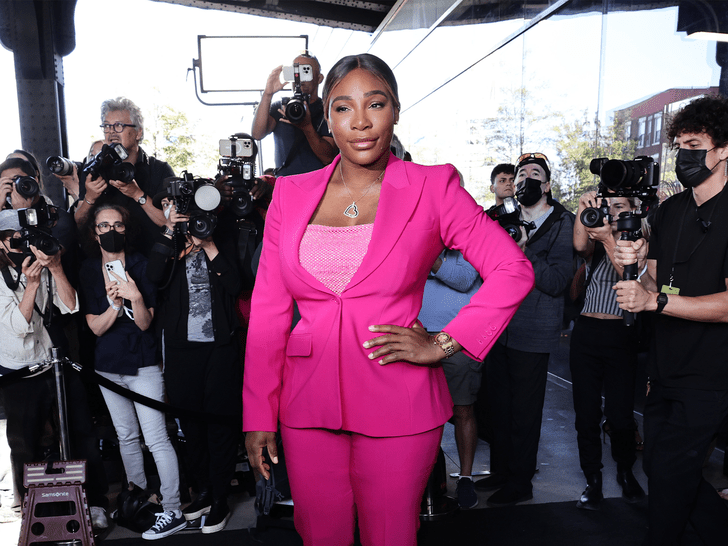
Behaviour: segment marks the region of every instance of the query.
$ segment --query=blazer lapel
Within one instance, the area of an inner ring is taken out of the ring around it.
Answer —
[[[352,289],[368,277],[386,258],[400,238],[405,227],[414,213],[424,185],[424,177],[411,168],[403,161],[391,155],[383,181],[372,236],[367,253],[355,275],[345,289],[344,293]]]

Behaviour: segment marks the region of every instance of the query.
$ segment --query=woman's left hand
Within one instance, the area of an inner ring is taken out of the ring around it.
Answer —
[[[434,344],[426,330],[417,323],[411,329],[392,325],[375,325],[368,328],[373,332],[381,332],[385,334],[366,341],[363,345],[366,349],[378,346],[380,347],[368,355],[370,359],[374,360],[378,359],[379,364],[384,365],[399,361],[405,361],[415,365],[431,367],[436,367],[440,365],[440,361],[445,357],[441,348]]]

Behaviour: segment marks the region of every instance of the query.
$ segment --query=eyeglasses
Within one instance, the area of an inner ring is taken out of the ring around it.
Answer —
[[[550,170],[550,163],[548,158],[545,154],[541,153],[525,153],[520,156],[517,161],[516,165],[520,166],[522,162],[529,160],[538,159],[544,160],[547,166]]]
[[[115,232],[123,233],[125,230],[125,224],[121,222],[115,222],[113,225],[108,222],[102,222],[97,224],[96,223],[96,227],[101,233],[105,233],[113,228]]]
[[[123,132],[126,127],[132,127],[136,128],[138,126],[135,124],[128,124],[120,122],[117,122],[112,124],[108,123],[104,123],[100,126],[103,130],[104,134],[112,131],[112,127],[114,132],[119,133]]]

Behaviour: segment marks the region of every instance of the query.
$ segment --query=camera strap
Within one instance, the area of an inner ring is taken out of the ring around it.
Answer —
[[[53,313],[52,309],[53,305],[52,301],[52,278],[49,273],[49,278],[47,284],[47,310],[44,314],[40,309],[34,300],[34,310],[42,317],[44,326],[47,327],[51,326]],[[7,287],[14,292],[15,292],[20,284],[20,278],[21,272],[16,272],[18,277],[14,280],[9,267],[4,267],[2,270],[2,275]]]

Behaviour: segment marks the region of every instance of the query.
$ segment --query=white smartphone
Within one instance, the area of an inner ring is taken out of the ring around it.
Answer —
[[[124,268],[122,264],[121,260],[115,260],[110,262],[106,262],[104,265],[105,269],[110,280],[115,280],[119,284],[118,280],[109,273],[113,272],[119,277],[126,281],[128,280],[126,276]]]
[[[299,76],[301,82],[313,81],[313,70],[311,65],[303,64],[299,66]],[[283,66],[283,77],[284,81],[290,82],[294,81],[294,66]]]

